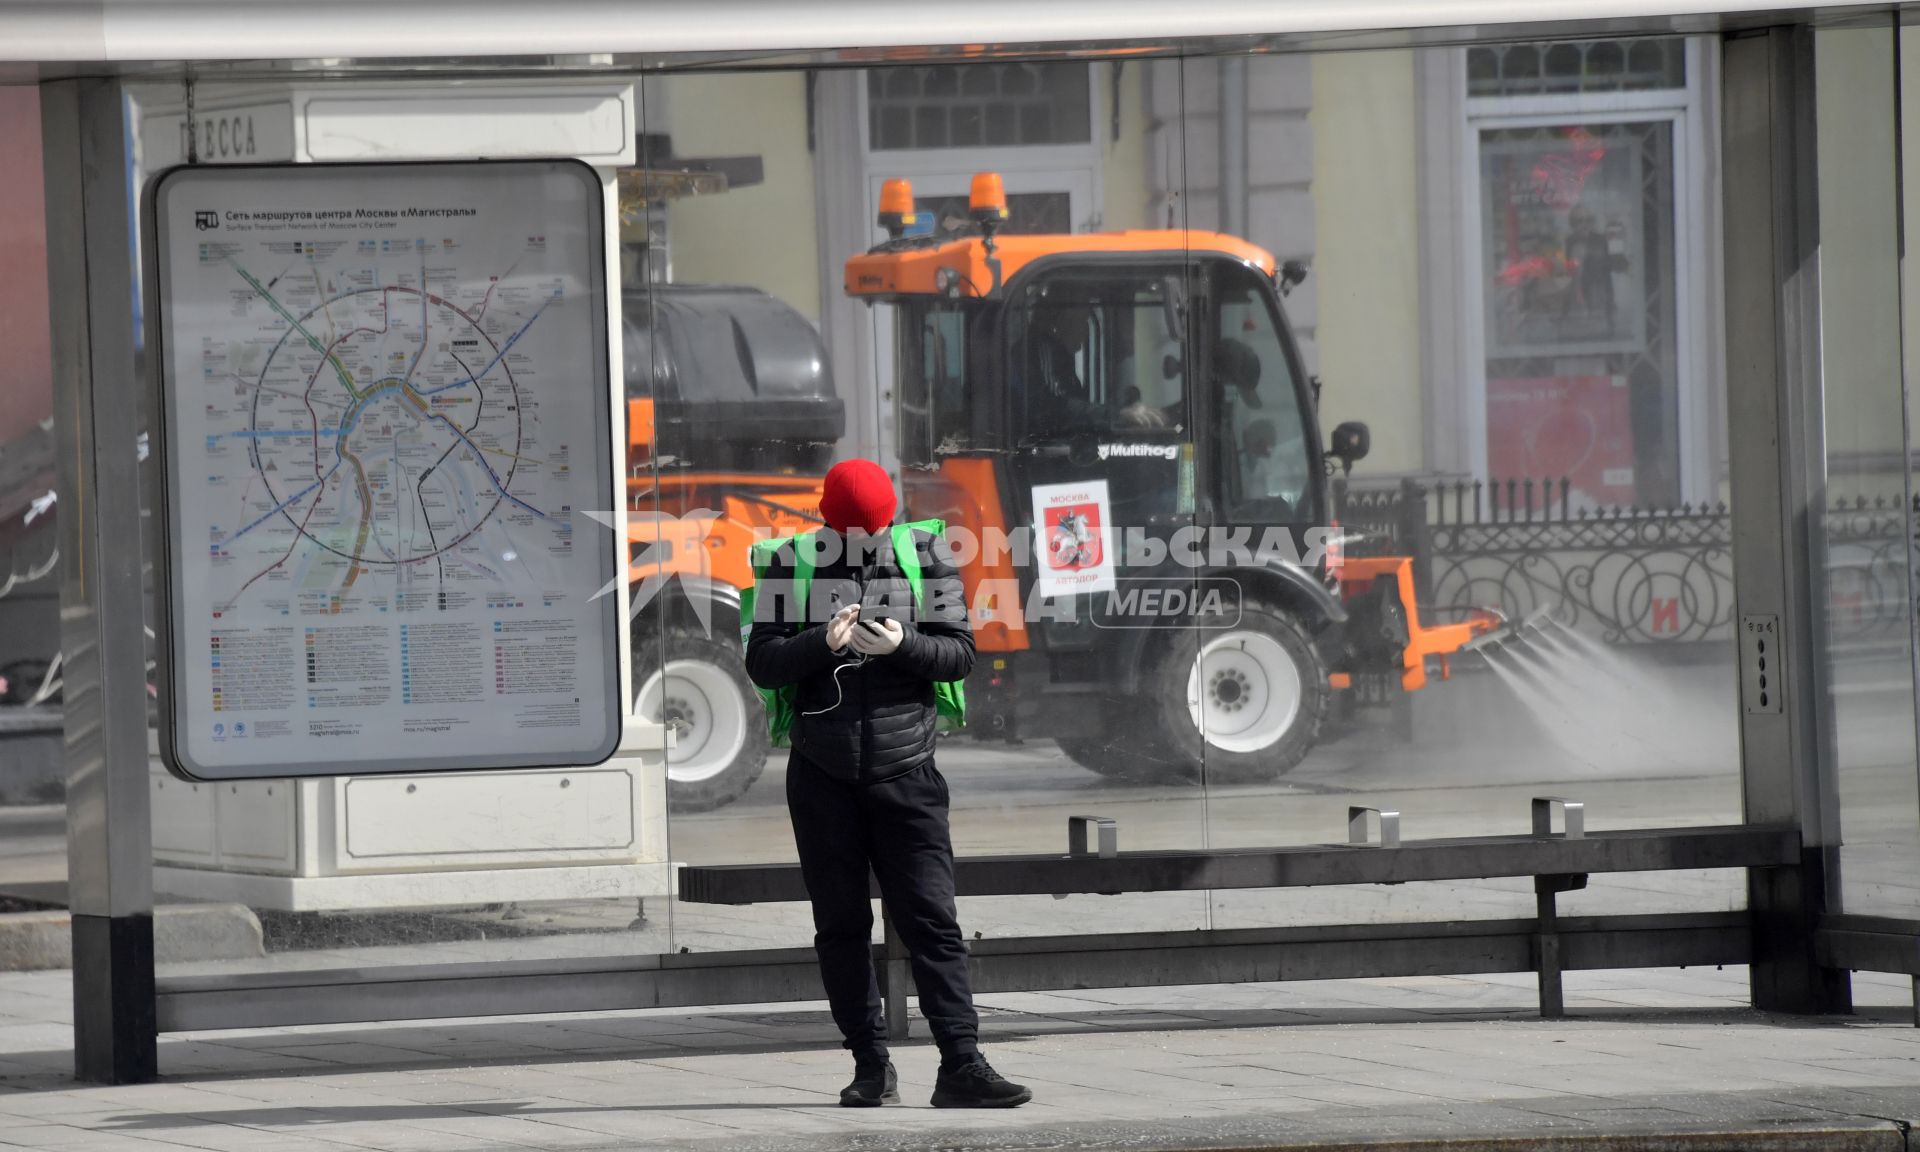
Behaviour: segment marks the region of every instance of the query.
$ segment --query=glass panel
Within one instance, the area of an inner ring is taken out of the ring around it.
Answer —
[[[872,457],[897,479],[906,516],[944,518],[968,595],[978,654],[968,685],[970,728],[938,742],[958,853],[1060,852],[1068,815],[1113,816],[1124,850],[1322,843],[1342,837],[1350,803],[1402,810],[1409,838],[1524,831],[1533,795],[1573,794],[1596,827],[1721,823],[1739,818],[1721,381],[1714,373],[1717,211],[1712,98],[1690,87],[1683,40],[1265,56],[1247,61],[1247,119],[1221,114],[1216,60],[941,65],[846,71],[673,74],[643,84],[642,129],[672,147],[622,183],[627,505],[636,520],[698,527],[667,550],[654,532],[630,541],[643,574],[700,555],[700,580],[657,587],[629,633],[636,710],[676,732],[667,765],[672,859],[699,865],[795,859],[786,765],[745,674],[734,597],[751,582],[747,542],[817,528],[821,475],[836,458]],[[800,946],[814,935],[805,905],[715,906],[608,894],[588,877],[514,906],[491,880],[463,904],[385,899],[322,914],[263,911],[275,967]],[[965,899],[961,925],[983,936],[1531,915],[1531,885],[1521,882],[1364,889]],[[876,259],[955,246],[954,278],[906,283],[890,298],[847,299],[845,263],[879,242],[875,203],[894,151],[966,147],[951,169],[907,155],[938,236],[906,238]],[[1738,907],[1739,876],[1606,877],[1563,902],[1567,914]],[[185,785],[156,804],[157,841],[170,869],[207,844],[203,795]],[[965,169],[1008,162],[1010,219],[988,245],[964,207]],[[1551,609],[1509,648],[1466,654],[1462,638]],[[1501,100],[1556,94],[1566,107],[1546,120]],[[1060,169],[1036,173],[1031,146],[1067,143]],[[1657,93],[1657,110],[1618,111],[1626,90]],[[1221,153],[1249,156],[1249,172],[1220,181]],[[1707,238],[1681,245],[1682,218]]]
[[[1525,832],[1532,797],[1563,794],[1585,802],[1592,827],[1735,823],[1740,817],[1730,545],[1724,490],[1723,384],[1708,349],[1718,345],[1717,268],[1706,235],[1679,242],[1682,219],[1708,235],[1718,227],[1717,160],[1698,128],[1718,115],[1709,96],[1688,87],[1686,41],[1674,40],[1646,112],[1622,112],[1619,91],[1655,87],[1633,76],[1632,44],[1608,41],[1248,58],[1246,123],[1216,113],[1214,61],[1191,61],[1185,119],[1191,213],[1272,254],[1273,278],[1262,293],[1204,298],[1228,338],[1258,352],[1261,407],[1229,401],[1199,449],[1222,464],[1196,494],[1205,523],[1259,534],[1271,524],[1339,522],[1344,545],[1332,588],[1347,619],[1339,628],[1243,568],[1241,621],[1201,637],[1187,696],[1203,728],[1208,843],[1221,847],[1342,840],[1351,804],[1399,811],[1409,839]],[[1215,892],[1216,928],[1533,915],[1530,882],[1486,881],[1338,891]],[[1561,901],[1567,914],[1738,908],[1745,897],[1737,872],[1601,877]],[[1250,171],[1221,195],[1218,140],[1244,130]],[[1320,462],[1345,421],[1364,423],[1367,454]],[[1476,633],[1508,641],[1469,651],[1458,646]],[[1194,249],[1229,241],[1195,232]]]
[[[911,66],[872,71],[867,75],[870,147],[875,150],[1026,146],[1088,142],[1092,139],[1089,70],[1085,63],[1017,63]],[[904,130],[910,113],[912,130]]]
[[[1574,507],[1665,506],[1679,503],[1678,385],[1675,334],[1674,156],[1671,120],[1483,130],[1479,136],[1485,281],[1488,472],[1497,477],[1545,477],[1558,468],[1571,483]]]
[[[672,139],[676,156],[762,157],[765,183],[659,202],[651,220],[673,260],[650,294],[658,500],[669,515],[705,507],[720,513],[709,543],[715,580],[744,582],[746,539],[814,529],[822,473],[836,458],[877,459],[899,478],[907,517],[943,517],[975,615],[976,665],[968,686],[969,730],[941,739],[936,761],[948,784],[957,853],[1059,852],[1067,816],[1090,810],[1121,816],[1129,848],[1201,843],[1200,792],[1192,780],[1148,784],[1109,777],[1100,751],[1106,681],[1083,596],[1061,598],[1029,623],[1027,610],[1042,566],[1030,530],[1047,522],[1034,493],[1085,475],[1081,435],[1027,428],[1025,367],[1041,355],[1098,406],[1103,439],[1181,440],[1178,300],[1186,277],[1178,252],[1143,273],[1109,271],[1103,259],[1076,257],[1065,242],[1080,222],[1102,217],[1114,228],[1164,222],[1177,193],[1149,163],[1148,132],[1177,132],[1144,117],[1145,69],[998,63],[816,73],[817,117],[835,115],[865,91],[867,123],[853,138],[878,151],[960,145],[973,149],[950,169],[896,171],[883,154],[862,168],[829,157],[818,122],[811,148],[803,118],[775,121],[733,114],[746,101],[801,102],[810,78],[800,73],[665,76],[648,85],[648,132]],[[998,150],[1059,141],[1093,146],[1058,155],[1059,172],[1007,171],[1009,219],[995,233],[1005,297],[991,299],[978,265],[962,264],[950,288],[925,285],[888,298],[848,299],[843,292],[845,261],[885,238],[874,224],[880,180],[909,175],[936,237],[981,249],[966,192],[973,169],[997,167]],[[701,865],[797,858],[787,804],[789,751],[768,749],[757,731],[719,770],[728,788],[701,787],[678,751],[671,833],[673,859]],[[1205,919],[1203,894],[963,900],[962,928],[989,937],[1057,931],[1061,922],[1108,920],[1133,930],[1199,927]],[[695,949],[806,945],[814,935],[804,904],[731,909],[674,901],[670,944]],[[1149,498],[1170,503],[1161,537],[1193,515],[1172,519],[1182,464],[1154,452],[1108,478],[1113,515]],[[1084,321],[1029,340],[1028,290],[1040,290],[1047,311],[1071,294]],[[1122,138],[1100,141],[1091,130],[1089,72],[1118,93]],[[766,329],[749,373],[734,334],[752,309],[792,320]],[[704,396],[726,400],[725,418],[687,423],[668,444],[669,410]],[[1127,411],[1172,413],[1172,429],[1131,431],[1121,423]],[[1040,275],[1038,257],[1063,258],[1069,272],[1056,281]],[[699,729],[698,697],[680,694],[682,722]],[[688,653],[668,638],[666,684]],[[1078,545],[1101,548],[1100,524],[1087,524]],[[725,320],[698,316],[724,303]]]
[[[1107,227],[1143,227],[1178,192],[1147,164],[1150,134],[1176,135],[1175,124],[1151,126],[1142,114],[1145,69],[1093,70],[1116,88],[1124,125],[1120,139],[1097,139],[1090,129],[1086,65],[960,67],[959,92],[999,97],[985,107],[983,141],[989,148],[1051,140],[1095,143],[1092,153],[1059,154],[1063,172],[1008,176],[1010,218],[996,233],[1005,285],[993,301],[968,271],[953,302],[927,304],[910,293],[879,307],[874,362],[900,364],[902,462],[920,463],[915,444],[931,448],[924,465],[902,472],[908,515],[946,518],[951,539],[989,546],[960,565],[974,607],[977,662],[968,686],[969,734],[943,741],[937,758],[952,787],[954,843],[958,854],[1061,851],[1067,817],[1092,811],[1119,819],[1127,848],[1186,847],[1203,840],[1197,780],[1129,778],[1132,758],[1111,745],[1123,707],[1107,633],[1094,620],[1107,596],[1071,591],[1105,579],[1127,583],[1122,528],[1145,528],[1161,539],[1194,516],[1190,497],[1182,504],[1180,442],[1189,442],[1180,339],[1187,270],[1178,250],[1128,261],[1122,244],[1074,244],[1078,222],[1104,218]],[[1204,924],[1205,898],[1196,892],[1113,896],[1029,897],[962,900],[962,927],[984,936],[1057,933],[1065,926],[1102,923],[1122,932],[1188,928]],[[964,175],[916,179],[937,234],[980,244],[966,210]],[[994,152],[970,156],[979,169],[997,166]],[[1015,548],[1002,560],[990,546],[1010,538]],[[1090,200],[1099,166],[1105,203]],[[1139,445],[1141,456],[1115,456],[1114,448]],[[871,174],[892,174],[881,156]]]
[[[163,974],[320,969],[401,964],[653,953],[668,948],[666,902],[645,897],[666,890],[665,870],[646,860],[665,851],[644,829],[654,806],[645,773],[630,774],[618,759],[592,768],[476,775],[254,781],[216,786],[183,782],[153,767],[154,885],[162,902],[242,899],[258,916],[266,955],[217,959],[189,955],[163,966]],[[655,163],[622,174],[605,192],[618,200],[620,259],[608,278],[617,348],[623,354],[629,437],[604,447],[632,480],[630,512],[639,520],[661,509],[656,469],[681,446],[690,414],[655,402],[679,377],[686,349],[717,344],[712,331],[654,304],[648,282],[672,277],[680,254],[654,218],[662,201],[714,191],[712,166]],[[501,246],[536,258],[495,262],[463,244],[462,223],[404,240],[328,245],[318,226],[290,224],[277,296],[311,301],[329,284],[414,283],[421,248],[433,251],[435,298],[469,318],[470,338],[508,345],[499,354],[521,381],[551,380],[551,349],[517,338],[530,300],[546,299],[554,288],[534,279],[540,249],[557,233],[501,241]],[[255,143],[258,162],[292,161],[292,128],[256,90],[207,83],[195,89],[194,103],[208,122]],[[139,183],[178,162],[189,101],[179,85],[134,85],[132,145]],[[643,619],[631,633],[632,685],[644,701],[659,690],[663,635]],[[744,369],[731,337],[724,360],[721,387],[735,382]],[[469,553],[464,587],[480,590],[492,583]],[[592,446],[547,446],[537,458],[543,466],[568,466],[549,452],[589,452]],[[748,311],[739,321],[751,348],[766,319]],[[400,580],[391,570],[362,570],[360,588]],[[457,336],[440,351],[474,366],[466,340]],[[524,384],[510,411],[540,402],[534,384]],[[238,355],[231,367],[240,387],[258,370]],[[647,565],[651,539],[631,540],[636,562]],[[362,330],[381,328],[378,310],[357,313]],[[609,491],[594,512],[610,514],[621,494]],[[718,699],[728,681],[694,682]],[[411,680],[415,699],[442,684]],[[394,324],[390,344],[419,338]],[[658,161],[666,150],[650,142],[642,149]],[[502,483],[513,489],[515,469],[501,469]],[[487,673],[467,666],[445,675]]]
[[[40,104],[36,87],[0,85],[0,154],[9,158],[0,171],[0,346],[9,350],[0,363],[0,914],[56,907],[61,903],[67,872],[61,680],[57,663],[60,635],[51,352]],[[0,1012],[19,1012],[13,1005],[0,1005]]]
[[[757,158],[764,178],[729,184],[721,194],[662,199],[651,217],[673,244],[675,267],[647,293],[656,331],[653,421],[659,439],[641,492],[637,481],[629,509],[646,507],[687,532],[674,547],[701,550],[698,580],[680,583],[642,614],[634,660],[642,691],[637,711],[676,730],[676,747],[668,753],[669,842],[673,860],[701,864],[792,860],[795,848],[784,804],[784,753],[770,749],[767,713],[746,671],[738,595],[752,583],[746,548],[753,538],[789,535],[817,528],[818,478],[839,451],[852,444],[875,445],[871,431],[860,437],[842,350],[829,347],[822,331],[822,253],[809,142],[808,80],[798,71],[765,74],[659,77],[648,83],[645,122],[696,164]],[[647,905],[664,934],[663,950],[804,945],[813,933],[804,906],[771,905],[742,912],[662,898]],[[911,140],[919,114],[944,112],[903,104],[886,110],[885,131]],[[738,110],[760,100],[789,114],[745,117]],[[923,78],[903,75],[897,79],[912,92]],[[603,902],[608,919],[618,919],[616,902]]]
[[[1821,310],[1826,496],[1812,575],[1826,593],[1815,604],[1825,636],[1822,741],[1837,767],[1841,852],[1840,898],[1847,912],[1911,918],[1920,899],[1920,780],[1916,777],[1911,571],[1914,532],[1906,394],[1902,378],[1902,285],[1897,134],[1916,122],[1899,118],[1899,72],[1910,86],[1918,78],[1910,51],[1896,60],[1893,27],[1879,26],[1816,33]],[[1920,330],[1908,320],[1904,329],[1910,346]]]
[[[38,92],[33,86],[0,86],[0,153],[18,159],[0,171],[0,345],[10,350],[0,366],[0,716],[18,716],[19,779],[0,780],[0,804],[56,799],[61,795],[56,766],[60,735],[57,711],[36,720],[5,710],[46,694],[49,703],[58,677],[46,676],[59,645],[56,539],[54,534],[52,406],[45,221]],[[7,729],[0,729],[0,749],[9,748]]]
[[[1476,46],[1467,50],[1467,92],[1470,97],[1516,96],[1551,93],[1586,93],[1683,88],[1687,85],[1685,40],[1677,37],[1630,40],[1575,41],[1556,43]]]

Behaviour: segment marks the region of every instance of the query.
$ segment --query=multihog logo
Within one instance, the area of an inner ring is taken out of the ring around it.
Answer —
[[[1179,450],[1177,445],[1165,445],[1130,443],[1122,444],[1102,444],[1098,446],[1098,457],[1102,460],[1119,457],[1140,458],[1157,458],[1167,460],[1176,460]]]

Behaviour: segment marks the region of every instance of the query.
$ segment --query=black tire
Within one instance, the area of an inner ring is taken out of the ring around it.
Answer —
[[[1317,742],[1331,697],[1325,666],[1309,635],[1292,614],[1271,605],[1249,601],[1232,629],[1178,629],[1148,663],[1141,699],[1151,734],[1142,756],[1159,761],[1157,774],[1163,778],[1199,779],[1202,768],[1209,783],[1236,784],[1272,781],[1296,767]],[[1193,716],[1196,707],[1213,722],[1205,739]],[[1208,665],[1195,675],[1201,653],[1208,653]]]
[[[668,753],[668,799],[670,812],[693,813],[718,809],[744,795],[762,774],[771,745],[764,707],[748,676],[739,643],[682,628],[670,628],[665,635],[663,672],[661,646],[652,629],[637,629],[632,639],[636,708],[644,718],[675,727],[677,747]]]

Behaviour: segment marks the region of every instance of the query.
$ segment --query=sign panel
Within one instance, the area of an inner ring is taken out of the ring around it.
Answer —
[[[1112,525],[1107,481],[1103,479],[1032,487],[1033,521],[1042,553],[1038,571],[1038,594],[1048,597],[1115,590],[1115,566],[1108,536]]]
[[[574,161],[492,163],[188,168],[165,173],[151,192],[166,523],[163,745],[174,771],[203,779],[592,764],[611,756],[620,735],[616,596],[600,594],[621,576],[615,538],[584,513],[611,506],[613,479],[603,206],[598,175]]]

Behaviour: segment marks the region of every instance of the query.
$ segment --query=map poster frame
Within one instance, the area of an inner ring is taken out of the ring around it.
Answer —
[[[159,750],[169,772],[194,781],[591,766],[613,756],[626,718],[619,671],[621,552],[614,534],[589,515],[615,501],[606,200],[598,171],[577,159],[181,166],[155,177],[144,192],[148,396],[154,451]]]

